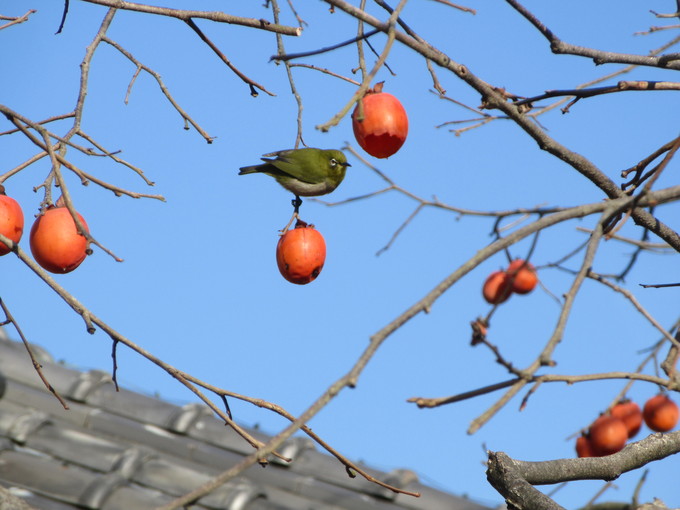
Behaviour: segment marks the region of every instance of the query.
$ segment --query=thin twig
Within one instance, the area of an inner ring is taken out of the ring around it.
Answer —
[[[360,40],[366,40],[370,37],[380,32],[377,28],[364,34],[331,46],[326,47],[315,50],[311,50],[303,52],[284,54],[278,54],[270,56],[270,61],[287,61],[304,57],[317,55],[332,51],[355,43]]]
[[[565,383],[570,384],[611,380],[619,380],[642,381],[673,389],[679,385],[663,378],[637,372],[614,371],[603,373],[595,373],[583,375],[551,374],[536,374],[527,379],[520,377],[511,379],[454,395],[443,397],[410,397],[407,402],[414,403],[420,408],[434,408],[474,398],[519,384]]]
[[[623,295],[635,308],[643,317],[649,321],[651,325],[659,331],[666,340],[677,347],[680,347],[680,342],[672,335],[655,319],[649,313],[640,303],[631,292],[626,289],[619,286],[608,280],[603,276],[591,271],[588,275],[588,277],[601,283],[613,290]]]
[[[358,87],[361,84],[357,81],[352,79],[333,72],[325,68],[320,68],[320,67],[308,64],[296,63],[290,63],[290,67],[293,68],[293,67],[306,68],[318,71],[343,80],[348,82]]]
[[[537,18],[516,0],[506,0],[514,9],[528,20],[549,42],[551,51],[556,54],[567,54],[581,56],[589,58],[599,65],[607,63],[617,63],[630,64],[680,70],[680,58],[676,58],[665,56],[647,56],[610,52],[570,44],[561,40]]]
[[[500,398],[478,417],[473,420],[468,428],[468,433],[473,434],[483,426],[521,390],[525,387],[540,367],[553,365],[552,355],[557,346],[561,342],[567,322],[577,294],[587,274],[590,270],[600,240],[603,234],[604,225],[616,210],[612,207],[606,207],[602,213],[598,225],[589,242],[579,271],[573,281],[570,289],[566,294],[556,325],[551,336],[534,362],[522,371],[523,375],[518,382],[514,385]]]
[[[395,24],[399,14],[406,4],[406,0],[401,0],[398,6],[390,16],[386,24],[387,28],[388,39],[378,60],[375,64],[373,68],[362,81],[362,83],[358,89],[347,103],[335,116],[325,123],[315,127],[323,132],[327,132],[332,127],[338,124],[355,104],[365,93],[368,89],[372,80],[383,65],[390,51],[395,39]]]
[[[646,250],[653,250],[666,251],[673,249],[664,243],[655,243],[633,239],[617,235],[612,235],[611,239],[617,240],[642,248]],[[584,227],[576,227],[576,230],[582,232],[590,234],[594,231]]]
[[[185,121],[191,124],[202,137],[210,144],[216,138],[207,134],[201,127],[176,101],[171,94],[160,76],[157,72],[138,61],[135,57],[116,42],[105,36],[101,39],[116,49],[133,63],[137,69],[130,83],[126,96],[126,104],[130,93],[132,85],[138,74],[142,70],[148,73],[155,79],[164,95]]]
[[[288,80],[291,88],[291,92],[295,99],[297,107],[297,127],[294,148],[298,148],[303,139],[303,131],[302,118],[303,106],[302,99],[297,90],[291,69],[291,63],[287,60],[283,60]],[[283,55],[285,52],[283,37],[279,34],[276,35],[277,43],[277,50],[279,55]],[[279,23],[279,9],[277,0],[271,0],[272,10],[275,22]],[[295,212],[296,215],[300,206],[298,205]]]
[[[10,312],[3,299],[0,296],[0,305],[5,315],[7,322],[12,324],[20,337],[31,360],[33,366],[45,386],[54,396],[60,403],[64,409],[68,410],[69,406],[47,379],[42,370],[42,366],[36,358],[29,343],[23,333],[19,325]],[[12,242],[10,240],[0,233],[0,240],[4,243],[8,245],[7,241]]]
[[[476,14],[476,10],[468,7],[453,3],[448,0],[433,0],[444,5],[460,10],[464,12],[468,12],[472,14]]]
[[[18,17],[14,17],[0,16],[0,20],[9,21],[9,22],[3,25],[0,25],[0,30],[7,28],[13,25],[22,23],[28,21],[29,16],[38,10],[32,9],[28,11],[23,15]]]
[[[645,81],[632,81],[620,81],[615,85],[592,88],[582,88],[559,90],[548,90],[543,94],[531,97],[520,99],[514,102],[518,105],[530,104],[544,99],[563,96],[573,97],[579,99],[593,97],[606,94],[628,91],[650,91],[673,90],[680,90],[680,83],[675,82]],[[566,113],[568,107],[562,110]]]
[[[279,33],[291,36],[300,36],[302,32],[302,27],[294,27],[275,24],[263,19],[247,18],[232,15],[219,11],[200,11],[175,9],[135,3],[122,0],[84,0],[84,1],[95,4],[113,8],[163,16],[175,18],[186,22],[192,19],[204,19],[220,23],[234,24],[257,29]]]
[[[254,97],[258,96],[257,88],[270,96],[274,96],[277,95],[269,91],[262,85],[249,78],[234,66],[231,62],[221,51],[200,29],[190,17],[189,19],[184,20],[191,29],[200,37],[203,42],[207,44],[220,59],[243,81],[249,86],[250,94]]]
[[[75,117],[75,112],[70,112],[70,113],[54,116],[44,120],[33,123],[42,125],[47,123],[65,119],[67,118],[71,118]],[[17,127],[13,129],[2,132],[0,132],[0,136],[12,134],[16,133],[20,131]],[[8,108],[3,105],[0,105],[0,111],[4,111],[3,108]]]

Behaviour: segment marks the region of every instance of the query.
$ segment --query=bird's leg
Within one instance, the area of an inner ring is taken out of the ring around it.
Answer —
[[[297,195],[295,195],[295,200],[294,198],[291,202],[294,208],[294,213],[297,214],[299,213],[299,209],[302,204],[302,202],[301,198]]]
[[[295,220],[299,220],[299,209],[302,204],[301,198],[296,194],[295,197],[291,202],[294,208],[294,212],[291,218],[285,227],[281,231],[281,235],[285,234]]]

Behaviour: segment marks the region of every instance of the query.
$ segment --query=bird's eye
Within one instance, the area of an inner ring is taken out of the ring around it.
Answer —
[[[336,159],[335,158],[331,158],[330,161],[330,165],[333,167],[335,167],[338,163]]]

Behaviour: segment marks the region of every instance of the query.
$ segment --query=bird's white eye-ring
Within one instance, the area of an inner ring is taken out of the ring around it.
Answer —
[[[335,158],[331,158],[330,161],[330,165],[333,167],[335,167],[338,163],[336,159]]]

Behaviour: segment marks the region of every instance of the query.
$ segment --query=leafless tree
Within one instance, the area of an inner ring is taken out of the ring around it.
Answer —
[[[81,0],[101,7],[103,18],[100,27],[87,27],[95,32],[81,65],[80,85],[74,110],[44,119],[33,119],[0,103],[0,111],[12,126],[0,136],[25,138],[35,146],[35,153],[16,167],[3,169],[0,184],[45,157],[51,162],[51,170],[37,189],[44,191],[43,210],[53,203],[53,190],[56,186],[86,240],[118,260],[115,254],[87,232],[78,219],[62,172],[73,172],[83,184],[93,183],[119,196],[163,200],[163,196],[124,189],[76,166],[69,155],[77,153],[93,158],[104,158],[138,175],[144,184],[153,185],[142,170],[94,138],[83,120],[93,56],[105,45],[116,51],[135,68],[127,94],[143,72],[157,81],[160,91],[185,122],[209,144],[214,140],[173,96],[158,72],[146,65],[107,33],[119,11],[136,11],[139,15],[168,17],[186,24],[244,85],[251,96],[273,93],[240,70],[200,28],[197,21],[240,26],[271,33],[277,42],[278,53],[270,58],[284,65],[298,109],[296,146],[303,141],[302,107],[305,99],[297,90],[294,71],[299,67],[325,74],[328,80],[343,79],[356,85],[356,91],[335,116],[316,128],[327,132],[345,118],[370,86],[395,46],[407,47],[421,57],[436,95],[465,109],[470,117],[446,123],[458,135],[504,120],[516,124],[541,150],[564,162],[598,189],[604,200],[567,207],[541,207],[496,211],[464,209],[418,195],[397,184],[351,147],[346,147],[385,182],[384,189],[346,201],[369,200],[383,193],[399,193],[415,201],[415,209],[382,249],[387,250],[402,231],[423,209],[433,208],[463,216],[482,216],[493,220],[495,238],[398,317],[371,336],[369,344],[353,366],[298,417],[277,405],[218,387],[166,363],[100,319],[41,268],[19,245],[1,234],[0,239],[83,319],[87,331],[104,330],[115,346],[123,344],[162,369],[195,394],[253,447],[253,453],[208,483],[163,508],[179,508],[194,501],[256,463],[266,463],[284,441],[301,429],[349,470],[394,491],[416,495],[381,482],[334,449],[305,424],[343,390],[355,386],[366,364],[388,338],[417,315],[426,312],[452,286],[490,257],[523,240],[531,239],[532,249],[541,242],[538,234],[572,219],[593,216],[598,221],[580,246],[570,248],[553,266],[566,270],[566,261],[577,262],[568,293],[557,299],[561,310],[554,329],[529,365],[520,367],[486,337],[494,307],[487,316],[472,320],[472,345],[489,349],[496,361],[508,371],[507,381],[441,398],[415,397],[410,401],[420,407],[437,407],[503,390],[502,395],[469,426],[471,434],[488,422],[514,397],[525,391],[524,403],[544,384],[556,382],[576,383],[604,379],[650,382],[670,392],[680,391],[680,379],[676,367],[680,343],[678,323],[666,329],[640,303],[634,294],[620,283],[644,250],[680,250],[680,236],[665,220],[665,205],[680,200],[680,185],[657,189],[658,177],[670,167],[680,146],[680,136],[673,133],[621,173],[622,183],[615,182],[593,162],[558,142],[540,123],[541,115],[558,107],[564,112],[608,94],[677,92],[680,82],[622,78],[635,69],[680,70],[680,54],[672,51],[680,41],[680,36],[669,37],[666,43],[644,55],[621,53],[578,46],[563,40],[517,0],[505,1],[526,23],[526,30],[536,31],[555,55],[574,55],[604,68],[602,77],[578,87],[553,90],[534,96],[518,95],[486,81],[413,30],[401,16],[406,0],[393,7],[382,0],[362,1],[358,7],[344,0],[325,0],[332,12],[355,19],[357,32],[336,45],[293,55],[286,51],[286,38],[303,36],[305,21],[292,2],[280,7],[278,0],[265,2],[271,18],[245,18],[224,13],[174,9],[120,0]],[[576,296],[588,278],[622,295],[639,314],[657,329],[660,339],[638,370],[577,375],[542,371],[554,365],[553,353],[563,338]],[[607,457],[531,462],[515,460],[500,452],[488,452],[488,479],[512,508],[561,508],[550,498],[534,486],[586,479],[613,480],[621,474],[680,452],[680,432],[652,435]],[[239,399],[283,416],[291,424],[264,444],[234,422],[225,399]],[[593,260],[604,239],[616,239],[634,249],[626,268],[620,274],[604,275],[593,271]],[[306,56],[327,54],[346,45],[357,48],[359,79],[342,70],[303,63]],[[479,106],[466,105],[446,95],[438,75],[454,76],[476,93]],[[0,29],[19,30],[31,22],[32,9],[23,14],[2,13]],[[680,16],[680,0],[665,14],[654,13],[665,26],[652,27],[649,31],[678,30],[669,22]],[[639,239],[624,238],[617,233],[625,222],[634,222],[643,232]],[[460,16],[475,14],[473,8],[437,0]],[[2,302],[6,322],[14,325],[30,352],[30,348],[8,306]],[[289,9],[297,21],[296,27],[280,23],[280,8]],[[659,375],[648,375],[644,370],[662,357]],[[58,133],[49,126],[67,119],[70,129]],[[375,48],[372,42],[376,33],[387,36],[382,49]],[[376,62],[369,69],[364,52],[375,51]],[[65,0],[63,26],[68,23],[69,0]],[[36,361],[34,365],[48,388],[52,388]],[[606,71],[609,64],[625,64],[614,71]],[[626,387],[612,399],[612,406],[626,391]],[[663,281],[656,286],[678,285]],[[65,408],[68,404],[55,392]]]

